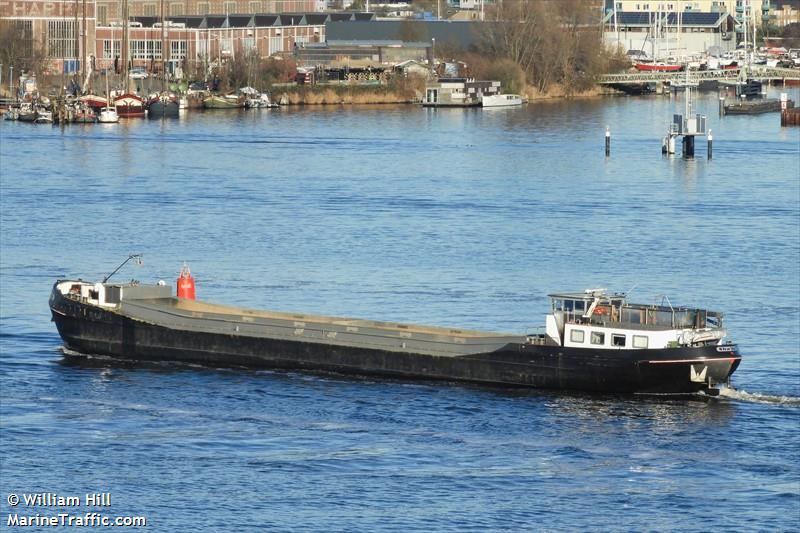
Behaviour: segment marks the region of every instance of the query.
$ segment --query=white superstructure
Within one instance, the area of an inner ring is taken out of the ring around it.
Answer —
[[[546,317],[546,334],[550,342],[567,347],[598,349],[660,349],[670,347],[716,345],[726,336],[726,331],[722,326],[723,314],[712,311],[681,307],[676,309],[666,300],[667,305],[649,305],[628,303],[624,294],[617,293],[609,295],[605,289],[590,289],[581,293],[550,294],[552,310]]]

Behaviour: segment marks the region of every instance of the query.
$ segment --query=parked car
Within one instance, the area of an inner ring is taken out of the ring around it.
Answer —
[[[129,72],[129,77],[132,79],[144,79],[148,77],[148,73],[144,67],[133,67]]]

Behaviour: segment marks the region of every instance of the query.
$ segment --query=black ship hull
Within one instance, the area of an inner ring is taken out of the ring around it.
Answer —
[[[169,100],[154,100],[149,103],[147,116],[151,119],[172,118],[179,118],[179,105],[177,101]]]
[[[521,342],[508,344],[490,352],[453,356],[444,356],[333,344],[171,328],[137,319],[68,298],[54,290],[50,303],[53,319],[67,347],[85,354],[102,354],[124,359],[150,361],[173,361],[214,366],[276,368],[333,372],[356,375],[375,375],[415,379],[461,381],[506,386],[616,393],[661,393],[684,394],[713,390],[713,384],[725,383],[738,366],[740,358],[734,345],[635,350],[612,350],[573,348]]]

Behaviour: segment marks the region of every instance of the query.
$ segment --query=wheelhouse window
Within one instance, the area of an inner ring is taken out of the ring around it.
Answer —
[[[606,333],[593,331],[594,332],[591,332],[590,340],[591,344],[598,345],[603,345],[605,342],[605,334]]]
[[[648,337],[640,335],[634,335],[632,340],[632,344],[634,348],[640,348],[644,349],[648,348]]]
[[[572,329],[570,333],[570,338],[571,342],[579,343],[583,343],[585,338],[585,332],[581,330],[576,329]]]
[[[626,344],[626,336],[622,334],[612,334],[611,336],[611,340],[612,346],[619,347],[624,347]]]

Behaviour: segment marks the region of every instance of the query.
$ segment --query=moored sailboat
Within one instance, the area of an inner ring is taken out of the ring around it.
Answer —
[[[164,92],[153,95],[148,101],[147,106],[147,115],[149,119],[172,118],[179,118],[179,101],[175,96],[165,92]]]
[[[119,117],[115,108],[110,105],[110,99],[108,97],[106,106],[100,111],[97,117],[97,121],[101,123],[115,123],[119,122]],[[110,95],[108,79],[108,74],[106,74],[106,94]]]
[[[126,93],[116,97],[114,100],[114,104],[118,115],[123,118],[144,117],[145,115],[145,103],[143,99],[137,95],[132,93]]]

